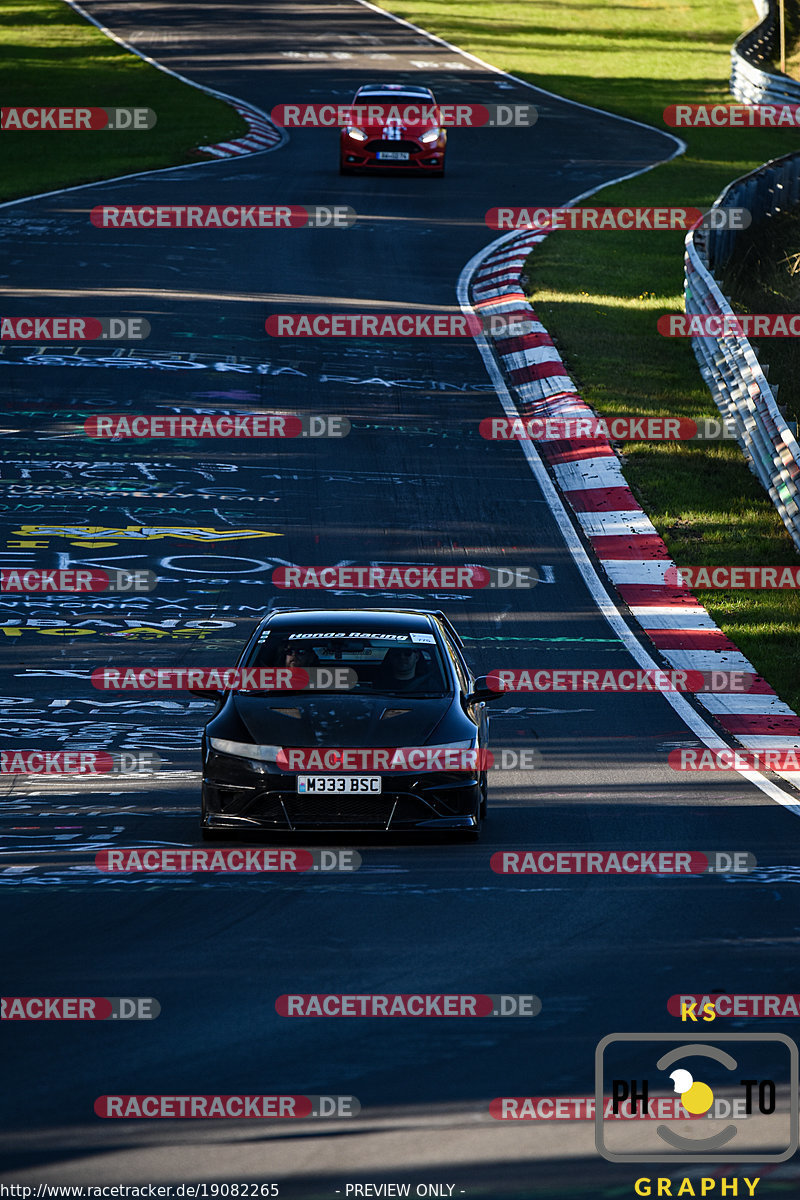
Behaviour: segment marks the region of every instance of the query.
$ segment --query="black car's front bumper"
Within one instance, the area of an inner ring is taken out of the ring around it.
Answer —
[[[398,773],[382,774],[382,793],[333,793],[299,794],[296,789],[296,775],[282,772],[276,766],[227,755],[211,750],[205,765],[203,784],[203,828],[208,829],[328,830],[399,831],[417,829],[473,829],[478,827],[481,798],[480,780],[477,773]]]

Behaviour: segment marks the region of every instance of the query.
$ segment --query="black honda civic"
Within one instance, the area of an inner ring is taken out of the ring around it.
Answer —
[[[219,702],[203,733],[202,832],[206,839],[246,830],[458,831],[477,838],[487,802],[487,701],[495,696],[482,677],[476,681],[465,661],[462,642],[448,619],[440,611],[377,609],[275,609],[261,621],[236,664],[248,690],[195,692]],[[253,680],[271,672],[281,689],[250,690]]]

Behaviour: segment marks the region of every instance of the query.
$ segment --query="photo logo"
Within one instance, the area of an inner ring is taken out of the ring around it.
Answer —
[[[677,1069],[669,1077],[674,1081],[674,1092],[680,1095],[682,1105],[689,1114],[698,1115],[706,1113],[712,1106],[714,1099],[714,1094],[710,1087],[702,1082],[695,1082],[690,1072],[684,1069]]]
[[[730,1163],[743,1162],[782,1162],[798,1150],[798,1052],[796,1044],[784,1034],[692,1034],[686,1035],[659,1033],[622,1033],[609,1035],[598,1044],[595,1055],[595,1141],[598,1152],[610,1162]],[[686,1135],[679,1124],[636,1122],[634,1135],[620,1136],[620,1125],[605,1119],[602,1099],[607,1090],[612,1098],[612,1114],[628,1105],[633,1116],[648,1111],[651,1093],[670,1085],[686,1116],[714,1122],[706,1136]],[[641,1074],[630,1078],[630,1062],[641,1062]],[[757,1136],[746,1120],[754,1114],[759,1116]]]

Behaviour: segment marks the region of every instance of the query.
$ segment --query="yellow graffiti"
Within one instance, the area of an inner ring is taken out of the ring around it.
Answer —
[[[196,542],[208,543],[225,542],[234,540],[283,536],[275,532],[251,529],[218,530],[210,527],[162,526],[133,525],[124,527],[87,526],[79,525],[23,525],[11,532],[23,538],[42,538],[61,537],[73,539],[71,544],[86,547],[114,546],[122,541],[159,540],[173,537]],[[35,542],[18,542],[13,545],[35,545]]]

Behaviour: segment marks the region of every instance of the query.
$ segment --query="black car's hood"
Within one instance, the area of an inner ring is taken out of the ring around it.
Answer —
[[[420,699],[399,697],[358,695],[299,695],[252,697],[236,694],[231,696],[213,723],[215,736],[236,736],[230,726],[240,722],[250,741],[256,744],[296,747],[375,747],[423,745],[443,719],[452,705],[452,698]],[[470,736],[462,724],[467,720],[460,710],[452,732],[447,721],[447,739]]]

